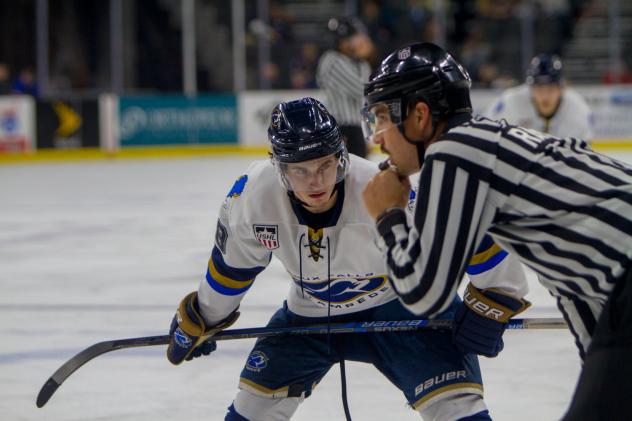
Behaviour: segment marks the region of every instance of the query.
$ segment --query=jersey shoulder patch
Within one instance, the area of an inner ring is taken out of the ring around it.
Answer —
[[[229,198],[236,198],[240,196],[243,192],[245,188],[246,184],[248,180],[248,175],[246,174],[241,176],[235,181],[235,182],[228,193],[226,197]]]

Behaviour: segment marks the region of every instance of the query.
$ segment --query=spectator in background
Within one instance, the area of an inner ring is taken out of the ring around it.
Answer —
[[[520,28],[521,22],[519,12],[518,2],[514,0],[487,0],[477,2],[478,16],[475,23],[483,31],[482,39],[489,42],[490,52],[490,59],[484,63],[480,70],[484,80],[491,80],[490,87],[505,88],[518,84],[517,76],[524,71],[520,63],[518,46],[521,46],[521,32],[515,28]]]
[[[388,12],[392,5],[384,2],[381,4],[374,0],[366,0],[361,3],[361,9],[359,15],[361,20],[367,29],[367,33],[374,43],[376,51],[374,56],[375,60],[369,60],[372,65],[377,64],[377,57],[382,57],[387,51],[392,42],[395,35],[393,19],[391,18],[392,14]]]
[[[484,34],[480,24],[474,24],[462,44],[459,56],[460,56],[461,62],[468,71],[472,78],[473,86],[483,88],[489,88],[493,86],[495,80],[498,75],[498,70],[496,66],[492,61],[492,49],[488,42],[484,39]]]
[[[0,95],[6,95],[11,94],[10,73],[8,66],[4,63],[0,61]]]
[[[267,85],[267,89],[283,89],[286,87],[283,79],[281,76],[281,70],[278,64],[274,62],[267,62],[262,65],[262,75],[263,79]]]
[[[549,54],[540,54],[532,59],[528,68],[525,84],[506,90],[498,100],[492,104],[485,114],[489,118],[496,120],[505,119],[511,124],[533,129],[560,137],[574,137],[586,140],[592,140],[592,116],[590,108],[578,92],[566,86],[562,76],[562,62],[558,56]]]
[[[290,62],[290,83],[292,89],[314,89],[318,88],[315,77],[316,70],[320,56],[320,51],[317,44],[310,42],[302,43],[298,52],[292,59]]]
[[[370,77],[371,67],[368,60],[374,53],[374,46],[363,24],[356,18],[333,18],[328,21],[328,30],[334,35],[336,48],[327,51],[320,57],[316,77],[319,87],[324,90],[327,100],[327,106],[340,124],[340,128],[346,140],[347,148],[349,152],[361,157],[367,157],[367,147],[361,127],[361,111],[363,104],[363,87]]]
[[[39,97],[39,89],[36,82],[34,73],[31,68],[28,67],[21,70],[17,79],[13,83],[11,88],[12,88],[13,93],[20,94],[30,95],[34,97]]]

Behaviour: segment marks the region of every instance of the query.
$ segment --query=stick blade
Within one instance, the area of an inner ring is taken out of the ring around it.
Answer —
[[[61,384],[57,383],[51,376],[42,387],[37,397],[36,404],[38,408],[42,408],[49,400]]]

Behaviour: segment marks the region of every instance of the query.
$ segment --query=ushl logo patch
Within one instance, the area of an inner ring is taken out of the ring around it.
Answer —
[[[254,234],[256,239],[264,246],[268,249],[271,250],[279,248],[278,229],[278,225],[253,225]]]

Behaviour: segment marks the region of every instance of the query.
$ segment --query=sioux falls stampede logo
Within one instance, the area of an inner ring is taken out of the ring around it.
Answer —
[[[298,286],[302,286],[303,291],[309,296],[311,300],[323,305],[329,303],[333,306],[347,307],[351,307],[356,304],[360,304],[369,299],[376,297],[389,288],[387,284],[387,275],[377,275],[379,276],[359,277],[340,277],[332,278],[330,283],[326,280],[303,280],[302,285],[299,278],[293,280]]]

